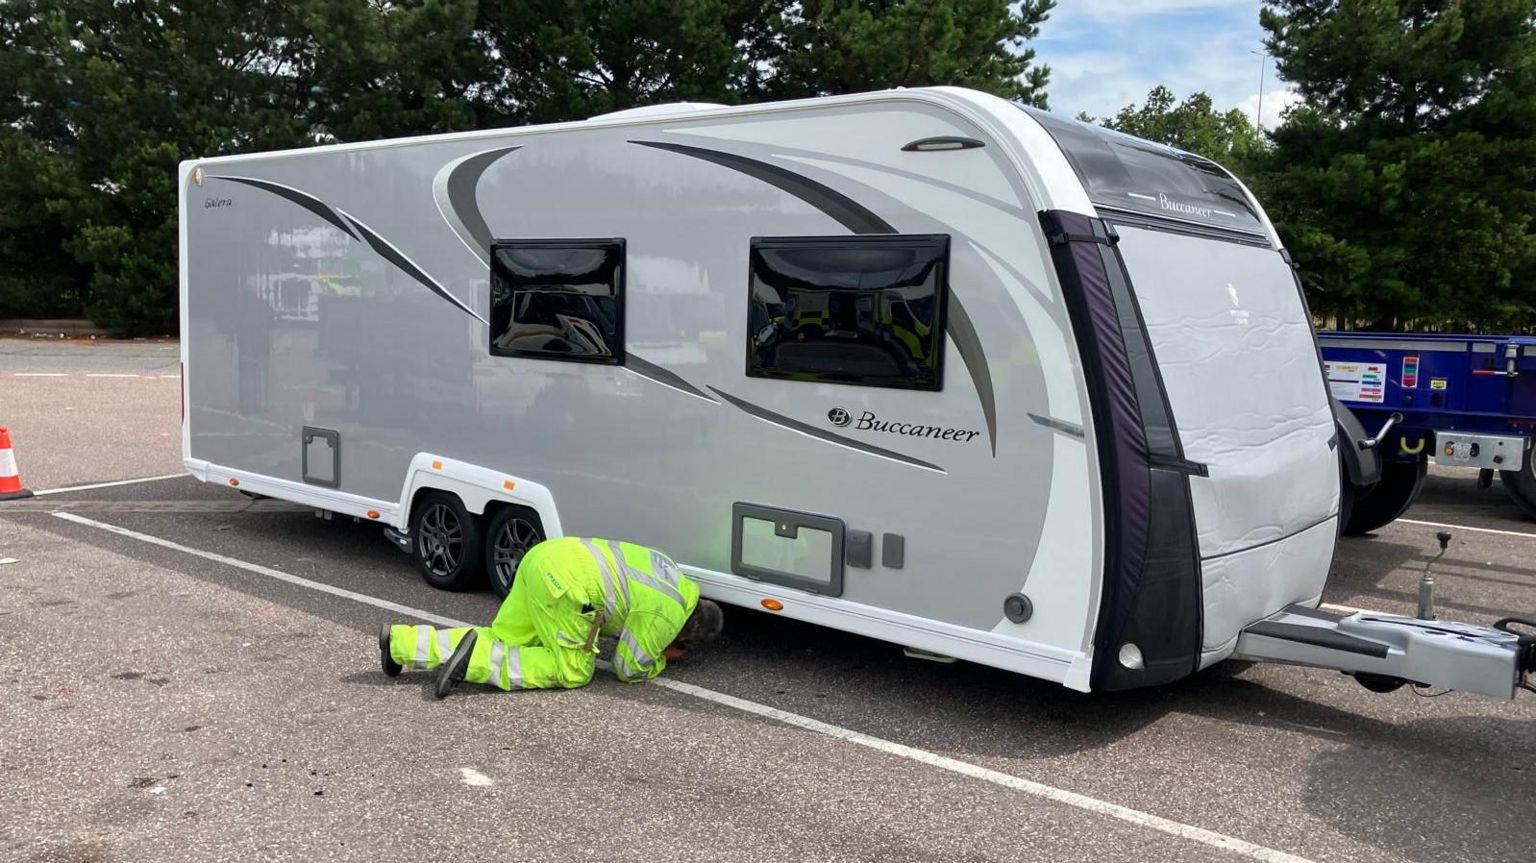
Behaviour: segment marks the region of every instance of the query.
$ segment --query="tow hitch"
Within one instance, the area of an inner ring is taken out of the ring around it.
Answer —
[[[1521,676],[1518,686],[1536,694],[1536,685],[1528,680],[1529,675],[1536,674],[1536,620],[1513,617],[1508,617],[1495,622],[1493,626],[1497,630],[1515,635],[1518,640],[1518,651],[1520,655],[1517,661]],[[1516,632],[1517,628],[1525,632]]]
[[[1243,629],[1234,652],[1235,658],[1335,669],[1351,675],[1371,691],[1389,692],[1408,684],[1470,692],[1511,699],[1520,688],[1536,692],[1528,676],[1536,673],[1536,621],[1509,616],[1488,627],[1434,619],[1432,564],[1444,554],[1451,536],[1440,534],[1440,552],[1427,565],[1419,586],[1419,618],[1359,612],[1347,615],[1295,605]]]

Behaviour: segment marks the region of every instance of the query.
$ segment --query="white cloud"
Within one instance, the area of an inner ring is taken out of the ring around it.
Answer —
[[[1245,108],[1251,117],[1256,104],[1262,66],[1264,79],[1264,126],[1271,129],[1279,119],[1279,112],[1294,101],[1294,96],[1273,96],[1286,88],[1277,78],[1273,63],[1262,55],[1264,35],[1257,19],[1262,0],[1065,0],[1034,42],[1039,62],[1052,68],[1048,93],[1052,110],[1069,115],[1085,112],[1100,117],[1111,116],[1127,104],[1142,102],[1153,87],[1164,84],[1182,100],[1198,90],[1209,94],[1218,108]]]
[[[1058,7],[1059,12],[1053,14],[1052,18],[1085,18],[1105,22],[1126,21],[1150,15],[1163,15],[1235,8],[1257,7],[1255,0],[1069,0]]]
[[[1285,109],[1301,103],[1303,99],[1299,93],[1289,89],[1279,89],[1271,91],[1267,90],[1263,93],[1261,127],[1271,131],[1282,122]],[[1249,96],[1236,106],[1252,121],[1260,104],[1260,95],[1255,93]]]

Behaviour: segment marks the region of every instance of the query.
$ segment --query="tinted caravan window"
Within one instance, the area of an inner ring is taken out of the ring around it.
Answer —
[[[623,361],[623,296],[625,247],[622,239],[595,240],[504,240],[492,244],[491,289],[491,354],[501,356],[519,356],[617,364]]]
[[[1059,144],[1095,206],[1265,237],[1264,225],[1246,193],[1231,175],[1209,159],[1100,127],[1061,118],[1036,109],[1024,108]]]
[[[946,235],[882,235],[797,238],[755,238],[751,241],[747,376],[929,390],[940,390],[949,241]]]

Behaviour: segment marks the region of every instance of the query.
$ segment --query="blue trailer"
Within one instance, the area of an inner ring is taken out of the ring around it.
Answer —
[[[1343,520],[1343,532],[1354,535],[1377,529],[1402,515],[1420,490],[1431,458],[1438,464],[1479,468],[1485,486],[1496,471],[1510,497],[1531,516],[1536,518],[1536,460],[1531,449],[1536,436],[1536,336],[1431,335],[1326,331],[1317,333],[1332,395],[1353,412],[1372,437],[1356,445],[1375,448],[1381,462],[1381,479],[1373,485],[1354,489]]]

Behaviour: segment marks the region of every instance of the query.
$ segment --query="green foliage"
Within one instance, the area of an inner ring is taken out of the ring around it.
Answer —
[[[1139,108],[1134,104],[1122,108],[1115,117],[1097,121],[1090,117],[1079,118],[1135,136],[1159,142],[1212,159],[1240,175],[1266,150],[1264,140],[1246,116],[1237,109],[1222,111],[1216,109],[1210,96],[1204,92],[1193,93],[1181,103],[1168,87],[1158,86],[1150,91],[1144,103]]]
[[[875,0],[805,0],[780,15],[778,48],[766,57],[778,72],[768,83],[768,94],[777,97],[800,97],[892,87],[943,84],[973,87],[1044,108],[1048,70],[1034,65],[1035,51],[1022,47],[1039,33],[1039,27],[1055,4],[1055,0],[1026,0],[1017,6],[983,0],[945,0],[941,2],[879,2]]]
[[[1270,0],[1261,17],[1280,71],[1306,100],[1273,135],[1272,158],[1254,182],[1297,260],[1316,311],[1342,321],[1384,328],[1528,328],[1536,324],[1536,57],[1536,6],[1525,0]]]
[[[503,58],[485,70],[480,101],[511,125],[576,119],[651,103],[698,100],[736,103],[756,96],[742,86],[755,51],[765,50],[767,17],[778,14],[783,2],[725,0],[521,0],[483,3],[476,29],[486,57]]]
[[[958,84],[1043,104],[1047,72],[1026,48],[1054,0],[822,0],[307,0],[301,3],[249,0],[4,0],[0,10],[0,121],[0,317],[72,314],[84,310],[98,323],[126,334],[175,329],[176,164],[187,158],[415,134],[573,119],[638,105],[678,100],[745,102],[904,85]]]

